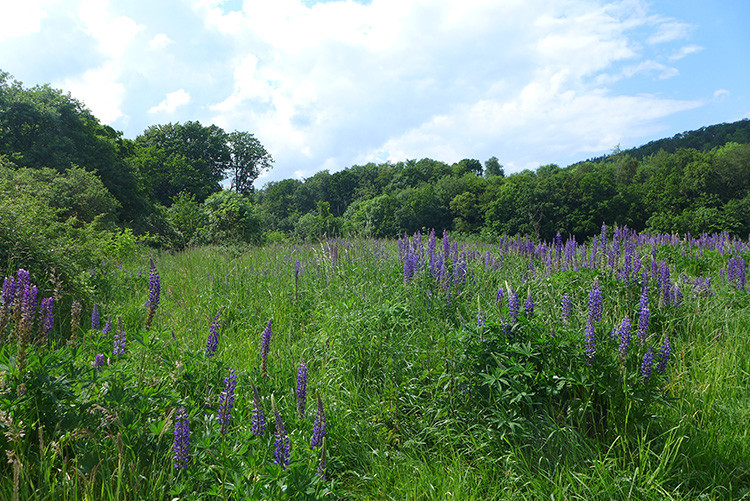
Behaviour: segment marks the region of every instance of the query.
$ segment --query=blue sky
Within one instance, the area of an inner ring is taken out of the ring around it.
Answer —
[[[0,0],[0,67],[28,86],[49,83],[83,101],[100,120],[134,138],[150,125],[191,120],[254,133],[274,156],[275,168],[259,182],[309,176],[322,169],[337,170],[366,162],[428,157],[448,162],[496,155],[509,173],[553,162],[562,166],[608,152],[619,144],[623,149],[693,128],[750,117],[750,64],[746,63],[750,40],[750,4],[744,0],[697,1],[693,0],[372,0],[367,2],[292,0],[127,0]]]

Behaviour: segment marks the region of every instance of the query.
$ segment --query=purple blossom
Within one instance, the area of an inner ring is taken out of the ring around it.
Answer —
[[[630,342],[631,336],[632,327],[630,319],[628,316],[625,316],[622,321],[620,326],[618,330],[619,342],[619,347],[618,352],[620,359],[624,362]]]
[[[44,344],[52,330],[54,323],[53,309],[54,303],[54,297],[49,297],[42,299],[40,307],[41,322],[40,331],[40,341]]]
[[[103,328],[102,329],[102,334],[105,335],[109,334],[111,332],[112,324],[112,317],[110,314]]]
[[[510,295],[509,300],[509,313],[511,325],[517,322],[518,317],[520,310],[520,301],[516,292],[517,291],[513,291]]]
[[[642,360],[640,372],[645,383],[649,380],[652,370],[654,358],[654,354],[652,349],[650,346],[644,355]]]
[[[228,433],[228,429],[231,418],[231,414],[234,406],[236,382],[236,375],[234,369],[230,367],[228,377],[224,378],[225,386],[220,397],[218,412],[218,421],[221,427],[220,433],[224,434]]]
[[[221,308],[220,308],[211,325],[209,331],[209,335],[207,339],[206,350],[206,357],[211,358],[215,355],[218,347],[218,338],[220,326],[220,322]]]
[[[637,335],[641,341],[645,341],[649,327],[650,315],[648,291],[646,287],[644,287],[640,299],[639,322]]]
[[[562,298],[562,321],[565,325],[569,322],[570,317],[572,313],[572,301],[570,295],[567,293],[565,293]]]
[[[327,434],[326,425],[326,417],[321,396],[318,393],[317,398],[317,408],[311,440],[311,447],[314,448],[323,446],[323,437]]]
[[[113,351],[113,355],[124,355],[125,353],[127,343],[126,338],[126,334],[124,330],[123,324],[120,316],[117,317],[118,325],[114,338]]]
[[[591,321],[595,323],[601,320],[603,312],[603,298],[598,279],[597,279],[589,293],[589,317]]]
[[[504,297],[504,290],[501,286],[498,290],[496,296],[496,306],[499,308],[503,307],[502,306],[502,301]]]
[[[300,419],[304,418],[307,390],[307,384],[308,370],[304,358],[303,358],[299,364],[298,368],[297,379],[296,398],[297,396],[297,414]]]
[[[102,367],[106,364],[106,360],[105,355],[100,353],[96,355],[93,364],[92,364],[95,369],[98,369]]]
[[[189,419],[185,407],[182,407],[177,410],[175,415],[173,448],[174,468],[179,469],[187,469],[190,461],[190,430]]]
[[[527,298],[524,305],[524,309],[526,317],[529,319],[533,318],[534,312],[534,304],[533,299],[530,292],[529,292],[527,296]]]
[[[263,435],[265,430],[266,422],[261,400],[257,388],[253,382],[252,387],[253,395],[252,424],[252,434],[258,436]]]
[[[145,325],[145,329],[149,330],[160,300],[160,291],[161,287],[159,274],[152,258],[150,261],[149,282],[148,314]]]
[[[668,336],[666,334],[664,340],[659,352],[658,357],[657,371],[660,373],[665,373],[667,364],[671,355],[671,343]]]
[[[584,331],[585,351],[586,356],[587,360],[587,364],[591,364],[593,360],[596,353],[595,329],[592,321],[589,317],[586,327]]]
[[[267,360],[270,348],[270,344],[272,335],[272,318],[270,318],[265,328],[262,333],[261,340],[262,340],[261,347],[261,373],[263,376],[267,376]]]
[[[280,414],[276,405],[275,399],[272,394],[272,407],[275,423],[275,449],[274,453],[275,459],[275,463],[285,469],[290,464],[291,448],[291,442],[286,431]]]
[[[95,303],[93,306],[92,312],[91,323],[91,330],[97,330],[99,329],[100,321],[100,314],[98,306],[99,305]]]

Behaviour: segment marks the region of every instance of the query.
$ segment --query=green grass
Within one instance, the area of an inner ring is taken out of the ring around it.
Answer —
[[[430,276],[428,262],[407,282],[395,242],[338,240],[316,245],[276,245],[264,248],[197,248],[174,254],[137,255],[93,277],[103,316],[122,317],[129,342],[125,356],[112,356],[112,338],[97,331],[81,332],[78,343],[68,346],[64,327],[56,324],[51,346],[31,349],[24,372],[15,365],[17,349],[12,333],[0,352],[3,390],[0,394],[0,440],[9,461],[1,466],[0,497],[26,499],[461,499],[748,499],[750,492],[750,296],[718,276],[728,257],[708,250],[697,264],[672,248],[659,249],[659,259],[671,259],[673,277],[711,275],[714,295],[699,295],[684,285],[684,299],[678,309],[659,302],[654,283],[651,290],[652,323],[647,343],[658,349],[666,333],[672,341],[672,356],[666,374],[645,385],[638,377],[643,347],[635,338],[625,363],[617,357],[617,342],[605,340],[626,314],[637,324],[640,285],[625,285],[603,264],[595,269],[562,270],[518,253],[480,244],[467,248],[493,252],[501,265],[492,270],[479,255],[469,262],[466,284],[447,290]],[[589,290],[598,276],[604,293],[604,317],[597,325],[597,358],[589,367],[582,348]],[[173,414],[182,405],[190,412],[192,462],[185,472],[172,467]],[[328,423],[326,480],[316,475],[321,450],[309,448],[317,394],[322,395]],[[236,403],[228,435],[219,434],[215,411],[230,366],[238,372]],[[274,464],[272,394],[292,441],[292,463],[284,470]],[[517,289],[522,304],[531,292],[536,312],[507,331],[508,297],[495,306],[499,287]],[[151,331],[145,331],[149,257],[153,257],[162,280],[161,299]],[[297,364],[304,358],[309,368],[307,409],[303,420],[295,416]],[[259,387],[268,425],[264,436],[252,436],[252,382]],[[274,318],[267,377],[260,376],[261,334],[269,318]],[[219,348],[213,359],[204,355],[210,324],[221,309]],[[563,293],[573,297],[573,316],[566,326],[560,319]],[[96,353],[110,354],[110,364],[98,371],[90,367]],[[487,319],[484,329],[476,325],[479,312]],[[295,261],[303,265],[295,288]]]

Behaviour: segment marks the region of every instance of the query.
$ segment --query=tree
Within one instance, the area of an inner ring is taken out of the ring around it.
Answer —
[[[272,168],[273,161],[272,157],[253,134],[236,131],[228,135],[229,147],[229,163],[225,174],[230,180],[231,188],[239,193],[247,195],[254,192],[253,183],[261,173]]]
[[[492,155],[485,163],[484,174],[486,177],[490,177],[495,176],[504,177],[504,168],[499,162],[498,158]]]
[[[214,125],[206,127],[197,122],[190,121],[183,124],[178,123],[152,126],[136,139],[137,148],[148,150],[145,157],[137,150],[135,160],[151,199],[166,205],[170,204],[172,198],[181,192],[192,194],[198,202],[202,202],[212,194],[221,190],[220,183],[231,160],[231,152],[227,134],[220,128]]]

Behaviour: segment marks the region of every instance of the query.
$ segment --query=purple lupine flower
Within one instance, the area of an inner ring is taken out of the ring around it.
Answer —
[[[14,277],[4,277],[2,289],[2,293],[0,295],[0,306],[5,308],[10,309],[13,302],[15,289],[14,284],[15,280]]]
[[[482,311],[481,309],[480,309],[477,316],[477,327],[481,328],[485,327],[486,323],[486,317]]]
[[[100,353],[100,354],[95,355],[95,358],[92,364],[92,366],[96,369],[98,369],[102,367],[106,364],[106,360],[105,355]]]
[[[598,279],[597,279],[591,289],[589,296],[589,318],[595,323],[601,320],[603,312],[603,298]]]
[[[513,291],[510,295],[509,300],[509,313],[511,325],[517,322],[518,317],[520,309],[520,301],[516,292],[517,291]]]
[[[304,417],[307,392],[307,384],[308,370],[304,358],[303,358],[299,364],[298,368],[297,379],[296,398],[297,396],[297,413],[300,420]]]
[[[527,296],[527,298],[524,305],[524,309],[526,317],[529,319],[533,318],[534,312],[534,304],[533,299],[530,292],[529,292]]]
[[[261,400],[257,388],[253,383],[252,385],[253,395],[252,424],[252,434],[258,436],[263,435],[265,430],[266,422]]]
[[[220,397],[218,412],[218,421],[221,427],[220,433],[225,434],[228,432],[229,423],[231,419],[231,414],[234,406],[236,382],[236,377],[234,369],[230,367],[228,377],[225,378],[225,387]]]
[[[206,357],[211,358],[214,356],[218,347],[218,338],[220,326],[220,322],[221,308],[220,308],[211,325],[209,331],[209,335],[207,339],[206,350]]]
[[[20,322],[22,313],[23,296],[30,285],[30,272],[20,268],[17,272],[16,277],[13,283],[13,308],[14,320],[17,326]]]
[[[572,301],[570,295],[567,293],[565,293],[562,298],[562,320],[563,324],[568,324],[569,320],[572,313]]]
[[[114,338],[113,349],[113,355],[124,355],[125,353],[127,341],[126,340],[126,335],[120,315],[117,317],[118,325],[115,334]]]
[[[657,366],[657,371],[660,373],[665,373],[667,364],[671,355],[671,343],[668,336],[666,334],[664,340],[659,352],[658,356],[659,360]]]
[[[112,323],[112,317],[113,316],[109,315],[107,321],[106,321],[104,326],[102,329],[102,334],[105,335],[109,334],[110,331],[111,333]]]
[[[270,348],[270,343],[272,335],[272,318],[270,318],[262,334],[261,339],[262,340],[261,347],[261,373],[263,376],[267,376],[267,361],[268,355]]]
[[[649,380],[652,370],[654,358],[653,350],[650,346],[644,355],[642,360],[640,372],[645,383]]]
[[[496,296],[496,306],[499,308],[503,307],[502,306],[502,301],[504,297],[504,290],[502,286],[498,289]]]
[[[275,423],[275,444],[276,448],[274,452],[275,459],[275,463],[285,469],[290,464],[291,448],[291,442],[286,431],[280,414],[276,405],[274,396],[272,394],[272,407]]]
[[[176,411],[174,427],[173,455],[174,459],[174,468],[186,470],[190,462],[190,430],[189,419],[185,407],[181,407]]]
[[[154,263],[153,259],[150,259],[149,284],[148,315],[145,324],[145,329],[149,330],[159,303],[161,286],[158,271]]]
[[[644,287],[640,299],[639,323],[637,336],[641,341],[645,341],[649,325],[650,317],[650,313],[648,291],[646,287]]]
[[[53,308],[54,304],[54,297],[49,297],[42,299],[40,307],[41,322],[40,327],[40,343],[45,345],[54,324]]]
[[[622,362],[624,362],[630,342],[631,336],[632,327],[631,322],[628,316],[625,316],[618,330],[619,342],[619,346],[618,353]]]
[[[326,425],[326,417],[321,396],[318,393],[317,398],[317,408],[311,440],[311,447],[313,448],[323,446],[323,437],[327,434]]]
[[[97,330],[99,329],[100,321],[100,315],[98,305],[96,302],[93,306],[92,312],[91,323],[91,330]]]
[[[593,360],[596,352],[595,330],[593,322],[590,317],[584,331],[585,348],[585,352],[587,360],[587,364],[591,364]]]

